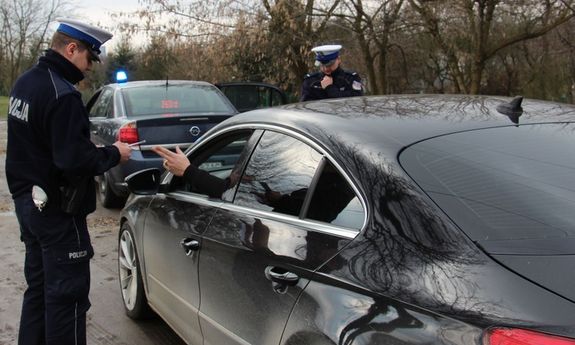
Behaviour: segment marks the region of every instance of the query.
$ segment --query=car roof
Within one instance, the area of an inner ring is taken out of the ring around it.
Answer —
[[[150,86],[165,85],[168,83],[168,85],[187,85],[210,86],[214,86],[213,84],[203,81],[181,80],[142,80],[138,81],[132,81],[121,83],[112,83],[105,86],[112,87],[116,89],[122,89],[134,87]]]
[[[516,120],[496,110],[497,106],[503,103],[510,102],[513,98],[505,97],[458,95],[397,95],[356,97],[298,103],[272,108],[255,110],[238,115],[226,121],[228,125],[250,122],[286,126],[322,140],[337,139],[339,143],[346,143],[352,146],[359,144],[368,147],[374,145],[380,153],[383,148],[390,153],[396,153],[406,146],[425,139],[456,132],[492,127],[517,125],[514,120],[520,125],[533,123],[552,122],[575,122],[575,106],[567,104],[528,99],[522,101],[523,114]]]
[[[281,91],[281,89],[275,85],[263,82],[242,81],[234,81],[230,82],[219,82],[215,84],[218,88],[222,87],[237,86],[262,86]]]

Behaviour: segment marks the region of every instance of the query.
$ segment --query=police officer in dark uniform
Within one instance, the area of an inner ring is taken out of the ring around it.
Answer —
[[[339,55],[342,45],[323,45],[311,49],[316,55],[316,60],[315,64],[320,67],[320,72],[306,75],[302,85],[300,101],[305,101],[332,98],[348,97],[359,96],[363,96],[363,87],[361,79],[357,73],[343,70],[340,66],[341,62]]]
[[[99,62],[100,46],[113,36],[108,32],[75,20],[61,19],[50,48],[36,65],[19,77],[11,91],[8,115],[8,135],[6,165],[6,178],[14,201],[22,239],[26,249],[24,272],[28,286],[24,294],[18,344],[23,345],[51,344],[56,345],[86,345],[86,313],[90,306],[88,296],[90,285],[89,261],[93,254],[85,216],[96,209],[94,177],[129,158],[131,149],[127,144],[118,142],[106,147],[96,147],[90,140],[88,115],[80,95],[74,85],[84,78],[84,72],[90,70],[93,62]]]

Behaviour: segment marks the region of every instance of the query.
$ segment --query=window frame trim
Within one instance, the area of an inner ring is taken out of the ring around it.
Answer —
[[[328,224],[323,222],[299,218],[299,216],[284,215],[280,213],[253,209],[242,206],[236,205],[229,201],[222,201],[220,208],[231,210],[235,209],[248,211],[249,214],[255,214],[267,219],[277,219],[285,221],[300,223],[307,227],[319,227],[328,229],[336,229],[336,232],[341,231],[345,233],[352,232],[353,236],[346,235],[345,238],[353,238],[367,227],[370,211],[365,196],[355,182],[331,154],[319,144],[311,137],[305,135],[293,129],[277,125],[266,123],[247,122],[247,123],[233,125],[217,130],[212,133],[208,132],[184,152],[188,156],[194,154],[194,151],[199,150],[210,142],[213,138],[233,131],[250,129],[255,131],[260,130],[264,131],[269,130],[293,137],[301,141],[316,150],[323,156],[322,160],[327,159],[333,165],[349,184],[358,198],[364,210],[363,215],[363,224],[357,229],[352,229]],[[160,184],[169,184],[173,177],[173,173],[167,172]],[[248,164],[257,145],[255,145],[249,155]],[[196,193],[190,193],[188,196],[192,197]],[[245,172],[246,165],[243,169],[242,174]],[[331,230],[326,233],[334,234]],[[197,198],[201,195],[197,193]]]
[[[302,205],[302,207],[298,216],[299,219],[310,219],[305,217],[308,211],[309,207],[311,203],[312,197],[315,192],[318,182],[321,176],[326,165],[326,160],[327,160],[326,156],[322,154],[322,157],[319,163],[313,176],[307,191],[306,196]]]
[[[360,231],[356,229],[347,228],[322,222],[306,219],[301,219],[297,217],[275,212],[254,209],[244,206],[237,205],[218,199],[210,198],[204,195],[191,192],[173,191],[165,194],[167,198],[173,199],[178,201],[189,202],[202,206],[206,206],[247,215],[272,221],[277,221],[290,224],[296,226],[302,227],[309,231],[312,231],[352,240],[358,235]]]

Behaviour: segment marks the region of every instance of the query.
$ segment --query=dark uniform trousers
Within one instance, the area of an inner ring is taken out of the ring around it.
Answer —
[[[25,245],[26,251],[24,272],[28,287],[24,295],[18,345],[37,345],[41,344],[58,345],[86,345],[86,313],[90,306],[88,295],[90,287],[90,275],[89,260],[93,255],[85,215],[74,216],[63,212],[57,207],[49,208],[39,211],[35,206],[29,193],[15,198],[16,213],[20,226],[21,238]]]

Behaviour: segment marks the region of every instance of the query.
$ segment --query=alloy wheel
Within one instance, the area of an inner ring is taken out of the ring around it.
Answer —
[[[125,306],[129,310],[133,310],[136,302],[138,291],[138,272],[134,242],[131,233],[125,230],[120,237],[119,254],[119,273],[121,290]]]

